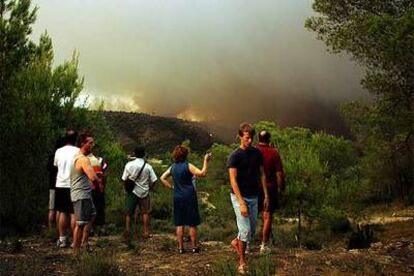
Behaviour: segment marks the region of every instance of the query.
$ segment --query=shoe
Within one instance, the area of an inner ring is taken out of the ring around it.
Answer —
[[[61,242],[58,238],[57,244],[56,242],[57,247],[62,248],[67,248],[68,246],[68,244],[66,240],[62,241]]]
[[[192,248],[192,253],[199,253],[200,252],[200,248],[198,247],[194,247],[196,248]]]
[[[260,248],[260,253],[258,253],[262,256],[269,255],[271,254],[271,249],[266,245],[261,245]]]
[[[183,254],[184,253],[184,249],[182,248],[178,248],[178,252],[179,254]]]

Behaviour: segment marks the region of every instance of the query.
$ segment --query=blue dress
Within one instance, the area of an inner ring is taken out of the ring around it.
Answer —
[[[191,226],[196,226],[200,224],[200,217],[198,207],[197,195],[193,183],[193,176],[189,170],[189,166],[188,162],[180,162],[172,165],[171,169],[171,173],[174,183],[174,220],[176,226],[182,226],[186,225]]]

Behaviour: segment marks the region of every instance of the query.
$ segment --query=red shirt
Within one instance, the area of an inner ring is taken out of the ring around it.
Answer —
[[[260,143],[256,145],[256,148],[260,150],[263,156],[264,162],[263,160],[263,165],[266,178],[266,180],[268,187],[275,186],[277,185],[277,181],[276,172],[281,172],[282,174],[282,179],[284,178],[284,174],[282,162],[279,154],[277,150],[269,145]],[[283,186],[283,182],[282,180],[282,184]]]

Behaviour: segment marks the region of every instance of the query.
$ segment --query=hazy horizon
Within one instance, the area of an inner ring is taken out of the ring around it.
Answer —
[[[274,120],[285,123],[307,120],[330,120],[328,114],[335,113],[336,104],[366,95],[359,85],[362,69],[353,64],[349,57],[329,54],[323,42],[317,40],[315,35],[304,28],[304,20],[313,14],[310,1],[301,0],[259,1],[124,1],[51,1],[37,0],[32,2],[39,7],[33,34],[35,41],[46,29],[53,41],[56,65],[70,58],[75,48],[80,54],[80,72],[85,78],[85,87],[81,97],[88,95],[92,102],[105,101],[105,109],[111,110],[132,111],[197,120],[204,120],[232,124],[242,121]]]

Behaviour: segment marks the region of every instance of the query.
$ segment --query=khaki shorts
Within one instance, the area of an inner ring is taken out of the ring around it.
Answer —
[[[54,211],[55,209],[55,189],[49,189],[49,210]]]
[[[126,212],[129,214],[134,214],[136,207],[139,206],[140,212],[143,213],[148,213],[150,210],[150,199],[149,195],[143,198],[139,198],[139,197],[132,193],[127,193],[126,196]]]

